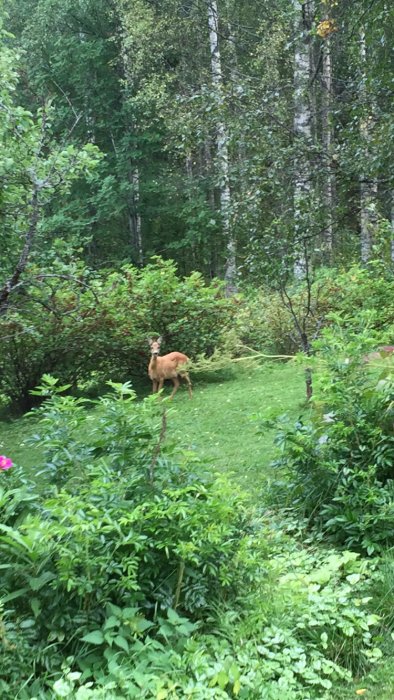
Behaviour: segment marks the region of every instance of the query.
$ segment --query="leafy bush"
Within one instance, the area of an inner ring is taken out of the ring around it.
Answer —
[[[325,552],[297,547],[277,532],[264,559],[265,576],[253,587],[242,587],[243,603],[238,607],[222,606],[211,620],[212,630],[199,631],[199,625],[169,607],[153,617],[144,616],[140,608],[105,603],[95,627],[79,628],[81,613],[74,619],[74,655],[70,654],[70,638],[60,636],[41,648],[34,636],[32,618],[23,618],[20,633],[24,633],[25,654],[35,657],[36,664],[44,654],[47,669],[58,670],[64,654],[63,673],[54,682],[38,663],[36,680],[20,698],[32,697],[33,687],[38,697],[95,698],[175,698],[192,696],[198,698],[235,698],[278,700],[301,700],[330,698],[334,681],[350,678],[349,670],[361,671],[382,655],[373,643],[378,617],[368,612],[371,567],[352,553]],[[14,697],[4,685],[4,697]],[[11,639],[12,627],[8,622],[8,633]],[[268,528],[261,534],[269,538]]]
[[[198,272],[182,279],[178,276],[174,262],[157,259],[141,271],[128,265],[118,271],[95,273],[85,269],[82,264],[62,265],[55,269],[52,277],[39,287],[34,287],[20,300],[19,310],[1,320],[2,350],[0,361],[0,389],[23,409],[29,406],[30,398],[29,391],[38,384],[43,374],[50,372],[76,388],[79,383],[86,383],[94,376],[97,382],[106,375],[122,381],[132,376],[146,377],[149,352],[147,337],[156,333],[164,336],[163,351],[180,350],[192,358],[199,354],[211,354],[220,341],[223,331],[230,326],[237,306],[236,302],[225,297],[223,284],[218,280],[206,285]]]
[[[394,284],[391,270],[384,268],[380,262],[374,262],[368,269],[356,265],[345,271],[327,269],[317,270],[311,289],[310,301],[308,287],[303,283],[298,283],[287,289],[297,316],[303,319],[306,307],[310,302],[311,312],[306,320],[306,329],[310,340],[318,336],[322,328],[332,325],[331,314],[335,313],[345,322],[349,330],[358,328],[362,323],[363,310],[368,309],[373,320],[370,326],[381,333],[380,342],[393,343],[394,329]],[[293,354],[301,349],[300,339],[292,317],[279,292],[264,288],[253,288],[246,291],[237,311],[232,328],[245,345],[275,353],[286,354]]]
[[[37,669],[49,671],[60,664],[64,654],[72,654],[81,659],[87,652],[92,633],[105,628],[109,605],[133,611],[122,623],[110,625],[111,630],[117,629],[115,647],[125,649],[134,636],[150,628],[160,612],[175,607],[196,621],[216,601],[228,596],[247,574],[242,555],[247,523],[245,505],[236,490],[225,479],[191,474],[189,463],[168,463],[157,442],[162,418],[161,404],[153,396],[137,405],[134,392],[126,385],[113,385],[114,395],[106,395],[96,403],[94,412],[88,413],[81,399],[61,395],[56,381],[48,377],[39,391],[52,394],[39,410],[43,432],[38,438],[42,442],[45,458],[41,478],[45,477],[44,499],[19,520],[12,519],[16,506],[10,509],[14,476],[9,474],[11,490],[3,494],[4,507],[11,511],[7,523],[1,526],[2,583],[7,621],[18,630],[28,629],[29,644],[35,648]]]
[[[310,416],[299,420],[293,427],[284,420],[277,435],[277,442],[284,450],[277,464],[289,474],[286,499],[292,501],[292,508],[325,536],[344,546],[359,549],[370,554],[393,544],[394,522],[394,445],[393,412],[394,387],[389,358],[387,368],[380,363],[377,371],[364,363],[363,356],[373,341],[369,331],[363,334],[345,334],[351,339],[346,342],[343,331],[332,332],[327,329],[319,344],[325,366],[318,375],[317,388]]]
[[[47,399],[37,412],[40,419],[37,438],[42,444],[44,458],[40,476],[41,497],[23,481],[23,471],[9,469],[4,477],[1,505],[0,548],[3,606],[0,619],[1,694],[5,699],[100,698],[146,699],[194,697],[198,700],[240,697],[246,700],[322,700],[329,697],[334,680],[348,678],[351,671],[358,672],[381,655],[374,642],[378,619],[368,608],[372,567],[354,554],[319,551],[295,544],[272,522],[251,512],[234,485],[224,478],[198,471],[192,460],[178,459],[163,442],[165,404],[152,397],[138,403],[130,386],[111,383],[112,392],[94,403],[61,394],[63,388],[56,379],[47,376],[39,390]]]

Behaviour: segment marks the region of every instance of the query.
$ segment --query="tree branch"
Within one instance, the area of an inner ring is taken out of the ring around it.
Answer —
[[[9,296],[18,284],[21,276],[25,270],[34,240],[36,234],[39,215],[38,193],[38,189],[35,184],[30,202],[32,209],[29,226],[26,234],[23,248],[13,273],[0,291],[0,315],[3,315],[7,312],[9,304]]]

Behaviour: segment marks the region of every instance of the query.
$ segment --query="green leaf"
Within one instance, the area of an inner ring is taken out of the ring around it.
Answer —
[[[101,630],[96,630],[84,635],[81,639],[81,640],[92,644],[99,645],[104,643],[104,636]]]
[[[73,687],[71,683],[64,679],[58,679],[53,685],[53,689],[57,697],[64,698],[68,698],[73,689]]]
[[[55,578],[57,576],[52,572],[44,572],[38,577],[29,579],[29,585],[33,591],[37,591],[41,589],[44,585]]]
[[[117,635],[114,639],[114,643],[120,648],[127,652],[129,651],[129,645],[127,641],[123,636],[119,635]]]
[[[167,613],[168,620],[173,624],[176,625],[180,624],[183,620],[180,617],[176,611],[171,608],[168,608]]]
[[[106,620],[104,626],[104,630],[110,629],[112,628],[120,625],[120,623],[119,619],[112,615]]]
[[[37,598],[32,598],[30,602],[30,605],[32,610],[35,617],[38,617],[41,612],[42,609],[40,600]]]

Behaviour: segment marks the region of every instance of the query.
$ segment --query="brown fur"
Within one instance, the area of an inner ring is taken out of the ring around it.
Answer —
[[[180,378],[185,379],[188,385],[189,397],[192,398],[192,391],[190,379],[188,373],[182,366],[190,360],[185,354],[178,352],[172,352],[162,356],[159,355],[161,342],[161,337],[156,340],[149,339],[149,343],[151,351],[151,358],[148,368],[148,373],[153,385],[153,393],[161,390],[166,379],[170,379],[173,383],[174,387],[171,396],[171,400],[180,386]]]
[[[364,362],[369,362],[375,360],[380,360],[392,355],[394,351],[394,346],[390,345],[385,346],[381,346],[377,351],[371,352],[364,356]]]

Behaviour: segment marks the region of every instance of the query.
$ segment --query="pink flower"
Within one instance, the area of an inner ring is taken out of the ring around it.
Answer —
[[[6,470],[10,469],[13,465],[12,460],[6,457],[7,456],[0,455],[0,470]]]

